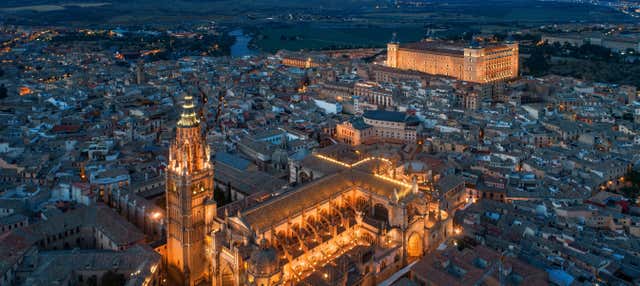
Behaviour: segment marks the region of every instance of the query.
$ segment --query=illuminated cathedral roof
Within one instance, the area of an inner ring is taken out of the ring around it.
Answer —
[[[195,107],[193,100],[193,97],[189,95],[185,95],[184,99],[184,103],[182,107],[183,109],[179,120],[177,123],[177,127],[193,127],[198,125],[199,121],[196,114]]]
[[[390,181],[368,173],[356,170],[346,170],[339,173],[331,175],[309,183],[249,210],[245,211],[242,215],[243,220],[248,224],[248,226],[259,232],[263,232],[273,225],[280,223],[287,218],[299,213],[303,210],[311,207],[329,199],[336,199],[340,194],[353,188],[360,188],[375,195],[387,198],[393,198],[396,191],[400,201],[410,199],[410,189],[406,186],[399,185]]]

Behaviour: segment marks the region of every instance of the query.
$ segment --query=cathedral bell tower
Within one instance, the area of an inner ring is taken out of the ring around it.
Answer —
[[[179,273],[185,285],[194,285],[209,278],[206,250],[206,235],[216,211],[216,205],[213,199],[214,177],[214,167],[210,159],[210,150],[204,138],[192,97],[187,95],[184,99],[183,109],[177,125],[176,136],[170,147],[169,161],[167,169],[166,184],[167,221],[168,225],[167,240],[167,260],[169,268],[169,274]]]

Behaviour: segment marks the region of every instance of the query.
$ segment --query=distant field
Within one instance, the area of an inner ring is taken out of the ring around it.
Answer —
[[[39,12],[46,12],[62,10],[66,9],[63,6],[59,5],[34,5],[30,6],[21,6],[17,7],[7,8],[0,9],[0,11],[9,12],[27,11],[28,10]]]
[[[504,14],[504,18],[515,21],[533,21],[537,22],[556,21],[615,21],[619,20],[630,19],[630,17],[612,9],[601,7],[582,5],[567,3],[551,3],[551,6],[547,3],[539,3],[525,7],[519,7],[515,9],[511,9]]]
[[[272,52],[281,49],[295,50],[308,49],[314,50],[326,48],[340,48],[370,46],[384,46],[392,37],[392,33],[396,32],[400,41],[415,41],[424,37],[424,30],[419,26],[412,27],[384,28],[375,26],[367,27],[341,27],[306,24],[304,25],[297,25],[261,28],[253,31],[257,34],[254,42],[261,50]]]
[[[228,21],[237,24],[245,24],[252,21],[256,22],[272,17],[283,19],[289,15],[315,15],[326,16],[329,21],[341,20],[358,22],[380,26],[403,24],[420,25],[426,23],[443,22],[448,23],[487,24],[499,22],[514,22],[535,24],[583,21],[590,22],[606,21],[610,22],[631,21],[630,17],[612,9],[593,6],[587,4],[544,2],[533,0],[453,0],[444,1],[434,0],[425,7],[389,7],[375,8],[380,4],[384,6],[393,1],[381,0],[75,0],[82,3],[69,3],[74,0],[2,0],[0,4],[0,18],[9,24],[60,25],[103,25],[172,24],[200,20]],[[329,41],[339,44],[343,36],[326,38],[322,36],[319,41]],[[354,34],[349,31],[343,31],[350,35]],[[311,20],[321,22],[325,20]]]
[[[412,11],[408,9],[382,9],[369,11],[363,15],[368,19],[385,20],[394,17],[405,22],[416,21],[424,21],[439,22],[443,21],[454,22],[462,22],[471,21],[488,23],[493,22],[507,22],[538,23],[543,22],[610,21],[615,22],[619,21],[632,20],[632,18],[613,9],[583,4],[530,1],[508,1],[494,0],[492,1],[452,1],[437,3],[422,8],[418,11]]]
[[[109,2],[101,2],[99,3],[69,3],[56,5],[50,4],[52,5],[38,5],[20,6],[4,8],[0,8],[0,11],[9,12],[13,12],[26,11],[28,10],[38,12],[46,12],[64,10],[68,7],[91,8],[104,6],[112,4]]]

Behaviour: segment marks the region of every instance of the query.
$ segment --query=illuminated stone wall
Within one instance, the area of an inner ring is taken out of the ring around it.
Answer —
[[[453,50],[450,52],[438,50],[404,48],[400,45],[396,43],[389,43],[387,53],[387,66],[400,69],[417,71],[429,74],[447,76],[466,81],[480,83],[489,83],[516,78],[518,75],[518,52],[518,43],[498,45],[489,47],[471,48],[464,48],[462,53]]]

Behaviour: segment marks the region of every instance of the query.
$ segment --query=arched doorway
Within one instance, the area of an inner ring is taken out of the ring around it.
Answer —
[[[304,183],[312,179],[310,177],[306,172],[302,171],[300,172],[299,173],[299,181],[300,183]]]
[[[421,236],[417,233],[413,232],[409,237],[407,247],[407,253],[409,257],[418,257],[422,256],[423,248],[423,242]]]

